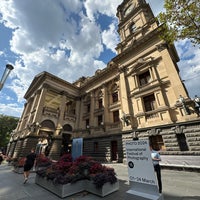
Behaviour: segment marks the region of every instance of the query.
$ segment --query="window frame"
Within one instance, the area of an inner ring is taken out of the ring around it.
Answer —
[[[98,107],[99,109],[103,108],[103,100],[104,99],[100,98],[98,100]]]
[[[146,72],[145,70],[145,72],[138,75],[138,79],[140,87],[144,86],[150,83],[151,81],[151,75],[148,69]]]
[[[85,120],[86,130],[90,124],[90,122],[89,118]]]
[[[98,152],[99,148],[99,143],[97,142],[92,143],[94,144],[93,148],[94,147],[93,151],[94,149],[94,152]]]
[[[103,121],[103,115],[98,115],[97,118],[97,122],[98,126],[101,126]]]
[[[116,123],[120,121],[119,114],[119,110],[115,110],[114,112],[113,110],[113,122]]]
[[[150,94],[150,95],[143,97],[143,101],[144,107],[145,112],[147,112],[151,111],[156,110],[157,107],[155,95],[154,94]]]
[[[156,151],[165,150],[166,149],[162,136],[163,135],[151,135],[150,137],[149,135],[149,140],[151,145],[153,149],[158,150]]]
[[[129,29],[130,33],[135,33],[137,29],[137,27],[135,23],[134,22],[130,24]]]

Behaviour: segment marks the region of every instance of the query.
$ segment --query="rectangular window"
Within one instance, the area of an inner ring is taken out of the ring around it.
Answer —
[[[94,152],[98,152],[98,142],[94,142]]]
[[[112,92],[112,99],[113,103],[118,102],[118,92],[114,92],[113,94]]]
[[[103,106],[103,102],[102,99],[99,99],[98,102],[98,107],[100,110]]]
[[[117,110],[118,111],[114,111],[113,114],[113,122],[119,122],[119,111]]]
[[[89,119],[86,119],[86,129],[89,128]]]
[[[149,83],[151,79],[150,74],[150,72],[148,71],[144,73],[139,75],[139,82],[140,86],[143,86]]]
[[[67,113],[71,113],[70,112],[72,105],[72,101],[70,101],[66,103],[66,109]]]
[[[156,135],[158,136],[150,136],[149,139],[150,143],[152,146],[152,148],[159,151],[160,150],[165,150],[166,148],[164,145],[164,143],[161,135]]]
[[[134,33],[135,32],[137,28],[135,24],[136,23],[132,23],[130,27],[130,33]]]
[[[154,94],[147,96],[143,98],[145,110],[146,112],[151,111],[156,109],[156,103]]]
[[[182,134],[176,134],[176,135],[181,152],[182,151],[188,151],[189,149],[187,143],[186,137],[184,133],[180,133]]]
[[[103,119],[102,115],[99,115],[97,119],[98,119],[98,126],[102,125]]]
[[[87,107],[87,113],[91,112],[90,111],[90,104],[88,104]]]

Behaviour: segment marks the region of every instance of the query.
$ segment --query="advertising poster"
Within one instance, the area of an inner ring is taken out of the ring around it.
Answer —
[[[128,171],[129,181],[153,185],[157,185],[157,182],[156,177],[154,171],[149,145],[149,141],[147,140],[139,140],[135,141],[126,141],[126,153],[127,157]]]
[[[73,138],[72,147],[72,156],[73,160],[74,160],[80,156],[82,155],[83,143],[83,138],[75,138],[74,140]]]

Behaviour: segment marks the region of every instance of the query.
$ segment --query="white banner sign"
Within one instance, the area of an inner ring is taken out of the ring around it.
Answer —
[[[133,182],[137,182],[142,183],[153,185],[157,185],[157,182],[152,161],[150,148],[149,147],[149,141],[147,140],[138,140],[136,141],[126,141],[126,152],[127,158],[128,170],[129,180]]]

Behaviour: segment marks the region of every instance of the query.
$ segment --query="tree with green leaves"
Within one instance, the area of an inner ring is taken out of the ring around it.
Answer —
[[[9,116],[1,115],[0,116],[0,148],[3,147],[5,148],[6,147],[8,143],[10,138],[10,134],[16,127],[19,120],[19,118]]]
[[[165,31],[161,37],[166,41],[170,43],[172,43],[177,40],[182,39],[188,38],[194,45],[199,45],[200,43],[200,13],[199,15],[200,7],[200,1],[198,0],[165,0],[164,8],[166,9],[165,12],[161,12],[158,17],[159,21],[163,23],[163,27]]]

